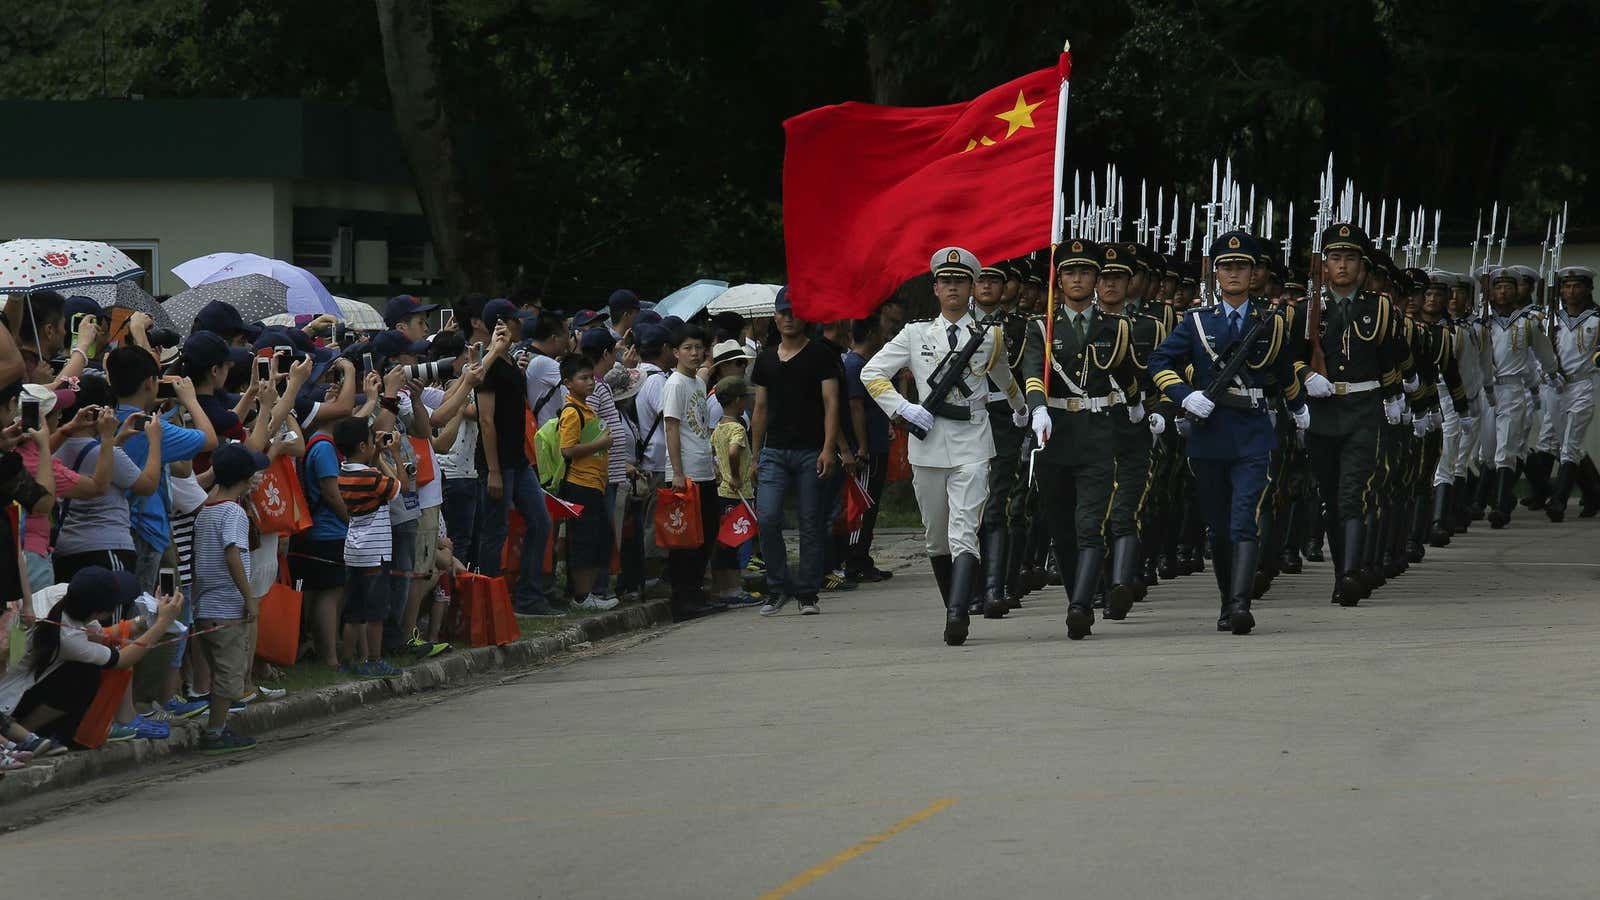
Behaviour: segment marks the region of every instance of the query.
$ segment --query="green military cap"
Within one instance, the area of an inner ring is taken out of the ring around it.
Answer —
[[[1073,266],[1084,265],[1091,266],[1098,270],[1102,267],[1100,245],[1095,242],[1079,238],[1064,240],[1058,247],[1056,253],[1056,270]]]
[[[1322,250],[1323,254],[1336,249],[1352,249],[1366,255],[1369,242],[1367,236],[1360,227],[1350,223],[1334,223],[1324,230],[1322,237]]]
[[[1100,268],[1103,273],[1122,273],[1133,275],[1137,263],[1137,249],[1135,245],[1127,243],[1109,243],[1101,245],[1100,260]]]

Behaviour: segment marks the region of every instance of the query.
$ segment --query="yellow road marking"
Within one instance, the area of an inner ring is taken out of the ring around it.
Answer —
[[[956,803],[957,798],[944,798],[901,820],[884,830],[867,838],[821,863],[803,872],[776,888],[762,895],[760,900],[780,900],[833,871],[843,864],[868,852],[897,834],[914,826]]]

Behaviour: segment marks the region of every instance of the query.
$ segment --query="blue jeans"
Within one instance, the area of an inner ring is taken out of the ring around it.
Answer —
[[[396,652],[411,637],[401,631],[409,595],[410,573],[415,568],[415,546],[419,529],[418,520],[392,525],[392,558],[386,573],[389,583],[388,612],[384,619],[384,652]]]
[[[530,466],[502,469],[503,492],[498,502],[489,496],[486,476],[482,482],[478,562],[482,574],[493,577],[500,575],[502,553],[509,529],[508,516],[513,506],[523,518],[526,528],[520,555],[523,562],[517,582],[511,589],[513,605],[521,610],[546,604],[548,600],[541,586],[543,565],[551,524],[542,489]]]
[[[823,561],[827,538],[824,504],[826,494],[825,487],[815,474],[819,450],[791,450],[763,448],[758,460],[757,514],[762,551],[767,567],[768,590],[770,594],[815,598],[821,586]],[[784,503],[791,489],[797,494],[800,551],[798,575],[791,577],[782,530]]]
[[[447,478],[442,481],[443,503],[441,511],[445,521],[446,530],[454,548],[453,556],[469,567],[477,565],[478,524],[484,489],[479,479]]]

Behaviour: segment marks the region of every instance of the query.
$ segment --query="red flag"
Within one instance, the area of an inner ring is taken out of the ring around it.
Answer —
[[[1068,77],[1068,55],[1059,66],[1025,75],[965,103],[925,108],[899,108],[851,102],[813,110],[787,120],[783,210],[790,293],[796,313],[810,322],[865,317],[906,280],[929,271],[929,259],[941,247],[956,245],[972,251],[981,262],[1021,256],[1049,244],[1053,207],[1055,128],[1061,82]]]
[[[742,502],[737,506],[729,509],[722,518],[718,534],[718,542],[728,547],[739,547],[756,535],[757,522],[754,514],[747,502]]]
[[[546,491],[545,496],[546,506],[553,522],[569,519],[576,519],[582,514],[583,505],[571,503],[560,498]]]

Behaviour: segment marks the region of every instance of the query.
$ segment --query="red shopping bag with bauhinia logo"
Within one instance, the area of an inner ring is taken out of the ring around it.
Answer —
[[[731,508],[723,515],[719,529],[718,540],[722,545],[732,548],[740,547],[756,535],[757,520],[747,501],[741,500],[739,504]]]
[[[307,501],[302,490],[300,477],[293,458],[279,455],[266,469],[261,482],[251,494],[251,502],[257,515],[259,530],[265,534],[294,535],[311,527],[312,519]]]
[[[675,491],[669,487],[658,488],[654,520],[657,544],[664,549],[694,549],[704,545],[704,537],[701,521],[701,501],[697,483],[690,481],[683,492]]]

